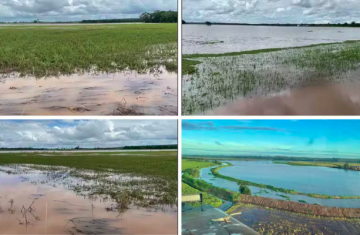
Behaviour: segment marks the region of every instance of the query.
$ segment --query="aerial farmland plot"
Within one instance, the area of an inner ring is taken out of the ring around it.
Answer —
[[[0,25],[0,74],[2,99],[0,103],[0,114],[5,115],[177,115],[177,24],[173,23],[154,24],[136,23],[127,24],[52,24]]]

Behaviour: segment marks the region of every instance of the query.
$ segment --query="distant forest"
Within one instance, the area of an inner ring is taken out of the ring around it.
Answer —
[[[149,149],[177,149],[179,145],[147,145],[145,146],[127,146],[123,147],[103,148],[98,147],[92,148],[82,148],[79,146],[72,148],[34,148],[30,147],[16,148],[0,148],[0,152],[3,151],[24,151],[28,150],[33,151],[40,150],[38,151],[45,150],[135,150],[139,149],[144,150]]]
[[[68,23],[68,24],[75,23],[85,23],[83,24],[92,23],[145,23],[177,23],[178,19],[178,12],[176,11],[156,11],[152,13],[149,13],[145,12],[138,17],[140,18],[136,18],[114,19],[99,19],[93,20],[71,21],[61,21],[53,22],[43,21],[39,19],[29,22],[23,22],[25,21],[19,22],[10,22],[12,23],[31,23],[42,24],[40,23],[52,24],[63,23],[61,24]],[[4,24],[9,22],[0,22]]]
[[[244,159],[248,160],[252,159],[257,160],[263,160],[284,161],[301,161],[328,162],[343,162],[345,161],[351,163],[360,163],[360,159],[355,159],[335,158],[323,158],[303,157],[297,157],[277,156],[273,156],[275,157],[269,156],[183,156],[183,158],[194,159],[202,160],[207,159]]]
[[[258,24],[238,23],[226,23],[208,22],[210,21],[202,22],[187,22],[183,20],[182,19],[182,24],[205,24],[209,26],[214,25],[235,25],[262,26],[285,26],[292,27],[296,26],[305,27],[360,27],[360,23],[355,22],[355,21],[351,23],[346,23],[330,24],[283,24],[277,23],[273,24],[265,23]]]

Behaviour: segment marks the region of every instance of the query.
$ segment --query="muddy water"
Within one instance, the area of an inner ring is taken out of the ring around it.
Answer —
[[[194,25],[186,24],[182,26],[183,28],[183,34],[182,45],[183,54],[214,54],[233,52],[254,50],[270,48],[275,48],[296,47],[324,43],[342,42],[348,40],[359,40],[360,36],[360,30],[356,28],[315,27],[297,27],[253,26],[227,25],[213,25],[209,27],[205,25]],[[210,43],[212,42],[219,42],[217,43]]]
[[[352,83],[337,85],[316,86],[300,89],[295,89],[269,95],[264,97],[248,98],[243,98],[228,104],[222,107],[217,108],[208,112],[207,115],[360,115],[360,96],[358,92],[360,88],[360,82],[356,83]]]
[[[70,177],[66,177],[66,174],[59,175],[60,172],[66,172],[68,168],[60,168],[56,173],[48,171],[32,170],[29,168],[23,168],[19,171],[14,171],[14,167],[1,167],[0,176],[0,234],[124,234],[176,234],[177,230],[177,214],[175,209],[168,206],[146,208],[130,205],[124,210],[117,210],[116,203],[109,197],[105,195],[95,195],[77,191],[77,193],[71,190],[72,186],[81,185],[85,188],[97,183],[90,180],[85,181],[78,178]],[[119,177],[109,176],[109,178],[116,180],[126,179],[128,177]],[[145,179],[137,177],[133,179],[140,181]]]
[[[22,78],[15,74],[0,78],[0,92],[2,95],[0,102],[0,114],[3,115],[177,115],[177,74],[164,71],[160,71],[155,74],[140,74],[133,72],[126,72],[111,74],[107,74],[101,73],[53,77],[37,79],[33,77],[28,77]]]

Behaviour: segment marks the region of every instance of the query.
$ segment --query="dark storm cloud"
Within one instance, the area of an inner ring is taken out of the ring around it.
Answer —
[[[360,4],[359,0],[195,0],[183,0],[183,19],[186,21],[202,22],[206,21],[219,22],[263,23],[338,23],[351,22],[353,21],[360,22],[360,16],[358,13],[360,10]]]
[[[177,0],[121,0],[117,1],[111,0],[0,0],[0,21],[20,21],[38,19],[45,21],[67,21],[87,19],[112,18],[130,18],[137,17],[144,12],[151,12],[157,10],[177,10]]]
[[[74,121],[70,120],[56,121],[38,121],[34,120],[24,121],[3,121],[0,121],[0,147],[71,147],[79,145],[82,147],[113,147],[129,145],[152,145],[173,144],[177,144],[177,120],[163,120],[159,121],[155,120],[88,120]]]

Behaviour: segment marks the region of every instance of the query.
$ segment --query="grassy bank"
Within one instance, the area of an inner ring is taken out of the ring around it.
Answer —
[[[203,192],[203,205],[210,205],[214,207],[218,207],[222,205],[222,200],[218,199],[218,198],[207,193]],[[182,183],[182,195],[188,195],[199,194],[200,192],[200,191],[184,183]],[[191,206],[196,207],[200,207],[202,203],[198,202],[193,202],[195,203],[189,203]]]
[[[199,169],[213,166],[220,165],[216,163],[213,162],[215,161],[198,160],[192,160],[182,159],[182,171],[195,168]]]
[[[110,169],[122,173],[133,173],[137,175],[161,177],[161,178],[172,181],[177,181],[177,151],[167,152],[154,152],[137,152],[125,153],[121,152],[103,153],[102,152],[96,153],[4,153],[0,154],[0,165],[13,164],[32,164],[50,166],[63,166],[87,170],[106,171]]]
[[[0,73],[18,72],[22,75],[30,75],[38,77],[49,76],[63,74],[72,74],[78,72],[86,72],[92,70],[104,72],[113,72],[127,70],[133,70],[142,73],[151,70],[156,70],[163,66],[169,71],[173,72],[177,72],[177,24],[125,24],[123,25],[105,25],[55,26],[40,26],[36,27],[24,26],[4,27],[0,29]]]
[[[277,48],[240,52],[217,54],[205,54],[185,55],[183,69],[185,76],[183,80],[183,92],[182,99],[184,115],[199,114],[227,104],[238,99],[243,98],[265,97],[268,95],[291,89],[299,89],[310,86],[332,82],[338,83],[355,81],[358,73],[360,60],[360,41],[348,41],[343,43],[331,43],[292,48]]]
[[[211,169],[212,174],[216,177],[238,183],[240,185],[245,185],[268,189],[273,191],[296,195],[304,195],[310,197],[326,199],[360,199],[360,196],[337,196],[318,194],[297,192],[296,190],[287,189],[275,187],[271,185],[261,184],[244,180],[238,179],[220,174],[218,171],[223,168],[231,166],[232,165],[224,165],[226,166],[222,166]],[[279,196],[285,197],[287,197],[283,195]]]

